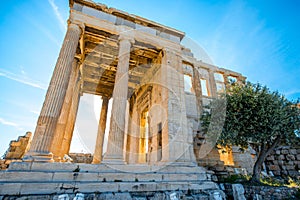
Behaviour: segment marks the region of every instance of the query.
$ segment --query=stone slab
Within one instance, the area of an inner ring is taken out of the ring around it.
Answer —
[[[17,195],[19,194],[21,189],[22,183],[0,183],[0,195]]]
[[[0,182],[30,182],[34,181],[39,182],[47,182],[52,181],[53,173],[39,172],[30,172],[32,173],[24,172],[0,172]]]
[[[0,195],[29,194],[51,194],[55,193],[59,194],[79,192],[87,193],[100,192],[116,192],[120,191],[124,192],[129,191],[135,192],[184,190],[193,189],[198,190],[217,189],[216,183],[210,181],[210,173],[203,168],[199,167],[185,165],[180,163],[169,165],[156,165],[152,166],[146,165],[129,165],[109,166],[102,164],[95,165],[91,164],[54,163],[26,163],[13,163],[8,170],[0,172]],[[78,168],[80,172],[73,172]]]
[[[49,172],[73,172],[78,166],[81,172],[102,172],[100,173],[107,172],[127,172],[132,173],[130,172],[139,173],[153,172],[168,173],[205,173],[208,171],[202,167],[190,166],[179,165],[173,164],[171,165],[167,163],[162,164],[158,165],[116,165],[94,164],[87,164],[79,163],[81,164],[69,163],[54,163],[22,162],[14,162],[10,164],[8,171],[26,171]]]
[[[48,194],[52,194],[54,193],[61,194],[81,192],[83,193],[104,192],[141,192],[160,191],[189,190],[197,190],[216,189],[217,187],[215,183],[211,182],[199,182],[199,184],[187,182],[145,182],[141,183],[137,182],[131,182],[105,183],[101,182],[95,183],[82,183],[77,183],[5,183],[7,184],[0,183],[0,195],[25,195],[32,194],[30,195]]]
[[[60,186],[62,185],[58,183],[25,183],[27,184],[22,183],[20,189],[20,194],[38,194],[36,195],[43,194],[50,194],[63,192],[64,189]]]
[[[208,180],[207,174],[203,174],[173,173],[160,173],[162,172],[154,173],[118,173],[104,172],[100,173],[96,172],[61,172],[32,172],[8,171],[0,172],[0,182],[53,182],[59,182],[63,183],[76,181],[77,182],[132,182],[167,181],[171,182],[190,181],[201,181]]]
[[[80,164],[72,163],[49,163],[29,162],[15,162],[10,164],[8,171],[33,171],[60,172],[73,172],[78,166],[80,169],[80,171],[89,172],[116,172],[116,169],[100,164],[99,165],[93,164],[88,164],[78,163]]]

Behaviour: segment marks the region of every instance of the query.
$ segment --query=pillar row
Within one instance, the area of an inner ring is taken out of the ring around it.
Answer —
[[[72,63],[74,59],[80,36],[82,32],[81,28],[76,24],[70,23],[55,67],[47,92],[45,100],[38,120],[33,139],[29,152],[25,155],[24,160],[31,161],[53,161],[53,156],[51,152],[51,146],[54,139],[56,126],[62,109],[71,73]]]

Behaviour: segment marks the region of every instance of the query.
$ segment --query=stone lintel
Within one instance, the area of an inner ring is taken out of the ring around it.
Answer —
[[[120,27],[106,21],[101,20],[91,16],[75,10],[71,10],[70,17],[73,21],[80,21],[84,23],[86,27],[91,27],[96,29],[105,31],[115,35],[119,35],[122,32],[124,32],[124,26],[122,26],[123,28],[121,29],[117,27]],[[127,29],[132,31],[134,33],[133,35],[135,40],[149,44],[153,45],[154,46],[158,49],[163,49],[161,48],[168,47],[174,49],[178,49],[179,52],[181,48],[181,44],[175,43],[169,40],[153,35],[149,34],[133,29],[126,27]]]
[[[158,23],[144,18],[139,16],[134,15],[114,8],[108,8],[106,5],[92,2],[93,1],[79,0],[70,0],[69,3],[71,8],[73,8],[74,3],[76,3],[93,8],[95,9],[121,18],[146,27],[150,27],[160,31],[162,30],[167,33],[175,36],[180,38],[181,41],[185,35],[185,33],[181,31],[175,29]]]

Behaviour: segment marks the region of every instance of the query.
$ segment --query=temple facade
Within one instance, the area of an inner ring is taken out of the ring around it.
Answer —
[[[206,138],[201,132],[200,117],[204,105],[224,91],[229,80],[241,82],[246,78],[238,73],[209,64],[196,59],[191,51],[180,42],[186,36],[183,32],[134,15],[87,0],[70,0],[70,13],[67,30],[36,126],[29,150],[25,154],[22,162],[12,162],[6,172],[0,173],[0,195],[25,194],[56,194],[73,191],[89,192],[158,191],[181,190],[218,190],[216,184],[212,182],[211,173],[196,164],[208,157],[215,144],[207,145]],[[63,157],[69,154],[80,98],[84,93],[101,96],[102,103],[95,148],[92,164],[77,165],[70,163],[64,163]],[[107,128],[109,130],[107,150],[103,153],[104,135]],[[112,102],[112,109],[108,110],[108,103]],[[21,174],[22,180],[15,178]],[[109,119],[110,127],[105,126]],[[107,118],[109,111],[112,117]],[[142,184],[136,183],[142,180]]]
[[[94,155],[93,163],[128,164],[154,164],[159,162],[168,163],[178,162],[185,163],[195,163],[194,140],[200,132],[199,121],[202,106],[225,89],[228,78],[239,82],[245,79],[241,74],[214,66],[195,59],[191,51],[182,45],[181,41],[186,35],[182,32],[162,25],[155,22],[89,1],[75,0],[70,2],[70,13],[67,32],[52,77],[38,121],[30,149],[24,157],[24,161],[50,162],[61,161],[63,156],[69,153],[71,141],[78,109],[78,104],[83,93],[102,96],[102,105]],[[102,156],[104,136],[107,121],[110,120],[108,147],[104,157]],[[107,120],[108,102],[112,100],[111,118]]]

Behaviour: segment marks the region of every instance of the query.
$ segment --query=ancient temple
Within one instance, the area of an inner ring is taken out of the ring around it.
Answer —
[[[70,0],[70,15],[66,34],[38,120],[31,145],[22,162],[12,163],[6,173],[5,185],[0,179],[0,194],[31,194],[67,192],[72,189],[80,192],[135,191],[185,190],[192,189],[217,189],[208,172],[203,168],[198,166],[196,160],[200,159],[198,153],[204,139],[200,132],[199,120],[202,107],[224,90],[229,79],[242,82],[245,78],[241,74],[194,59],[192,52],[181,44],[181,40],[185,37],[185,33],[138,16],[137,16],[87,0]],[[93,164],[79,164],[63,163],[63,157],[69,153],[80,97],[85,93],[102,96],[102,104],[95,149],[93,156]],[[103,143],[106,123],[110,119],[108,146],[107,151],[103,155]],[[111,118],[108,120],[108,104],[112,102]],[[24,175],[21,182],[13,175],[17,174]],[[143,181],[143,188],[136,182]],[[78,171],[76,177],[71,174]],[[46,184],[40,184],[42,178]],[[19,186],[11,188],[17,182]],[[26,182],[33,183],[26,186]]]
[[[184,36],[183,32],[167,27],[137,16],[131,15],[121,11],[88,1],[70,1],[71,10],[67,31],[37,124],[31,147],[24,160],[29,161],[58,161],[69,152],[80,96],[85,93],[101,96],[103,100],[95,153],[94,163],[106,162],[123,164],[128,163],[185,162],[194,162],[193,149],[193,137],[198,128],[197,124],[203,101],[216,96],[218,92],[222,91],[228,78],[239,80],[244,78],[240,74],[197,61],[180,42]],[[108,147],[105,157],[102,158],[102,149],[104,133],[106,128],[108,101],[113,100],[111,114]],[[126,109],[129,109],[129,116],[126,116]]]

